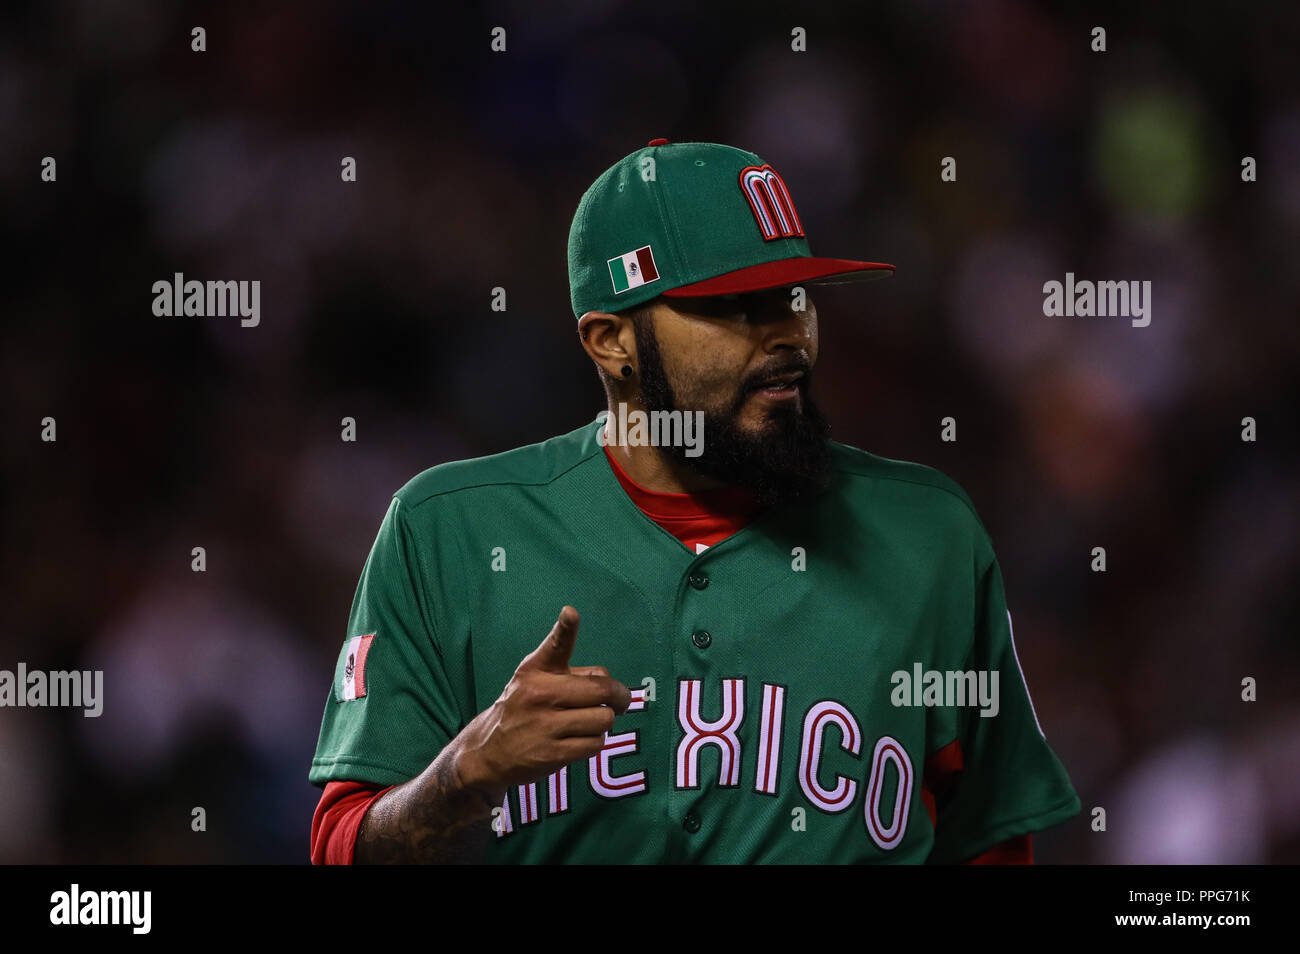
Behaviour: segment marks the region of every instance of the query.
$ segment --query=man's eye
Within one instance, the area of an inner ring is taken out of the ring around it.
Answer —
[[[695,313],[715,318],[725,318],[746,310],[746,297],[742,294],[719,295],[707,296],[696,299],[688,308]]]

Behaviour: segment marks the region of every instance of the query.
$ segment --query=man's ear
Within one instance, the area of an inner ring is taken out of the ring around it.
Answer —
[[[582,345],[590,357],[611,379],[618,380],[623,377],[622,368],[626,365],[636,366],[635,334],[632,317],[624,315],[591,311],[584,314],[578,322],[578,329]]]

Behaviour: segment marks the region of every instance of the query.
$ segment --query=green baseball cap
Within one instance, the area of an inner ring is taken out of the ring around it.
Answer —
[[[662,295],[678,298],[734,294],[799,284],[843,283],[891,276],[894,265],[813,256],[789,191],[781,175],[754,153],[716,143],[672,143],[662,137],[623,158],[600,175],[581,198],[568,235],[568,263],[571,303],[577,318],[590,311],[618,312]]]

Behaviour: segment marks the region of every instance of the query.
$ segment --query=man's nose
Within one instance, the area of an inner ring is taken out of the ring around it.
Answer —
[[[796,297],[787,290],[756,299],[752,307],[750,320],[763,330],[766,348],[770,351],[787,348],[808,350],[814,338],[816,329],[816,313],[806,294]]]

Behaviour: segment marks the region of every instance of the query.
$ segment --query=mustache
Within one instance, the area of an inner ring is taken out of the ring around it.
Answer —
[[[792,361],[787,360],[769,365],[756,371],[745,377],[739,390],[742,396],[761,389],[773,378],[790,374],[803,373],[795,383],[801,390],[807,388],[811,375],[812,369],[810,361],[797,359]]]

